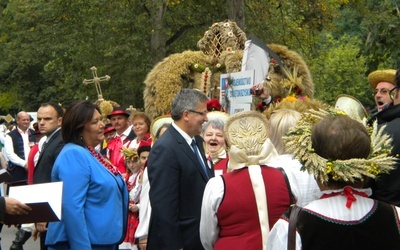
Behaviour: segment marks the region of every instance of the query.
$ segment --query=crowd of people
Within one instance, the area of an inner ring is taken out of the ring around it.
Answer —
[[[256,111],[243,111],[231,116],[220,110],[215,110],[215,100],[210,101],[204,93],[194,89],[181,89],[172,100],[170,112],[151,121],[147,113],[116,107],[103,120],[100,107],[89,101],[76,101],[65,109],[55,103],[42,103],[37,112],[37,123],[31,127],[29,114],[23,111],[17,114],[14,127],[2,126],[0,162],[10,175],[6,183],[6,194],[0,198],[0,221],[9,215],[30,214],[30,207],[12,198],[6,197],[9,187],[63,181],[61,220],[20,225],[10,250],[20,250],[30,237],[40,238],[40,249],[105,249],[299,249],[400,249],[399,217],[400,207],[400,171],[398,159],[400,152],[400,70],[379,70],[371,73],[368,79],[374,93],[377,109],[368,117],[353,116],[352,107],[333,107],[307,99],[281,100],[269,114]],[[267,89],[258,84],[257,98],[269,98]]]

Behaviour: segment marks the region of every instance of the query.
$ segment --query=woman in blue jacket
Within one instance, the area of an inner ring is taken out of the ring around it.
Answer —
[[[88,101],[81,101],[71,105],[64,114],[62,125],[62,136],[66,144],[57,158],[52,171],[52,181],[63,181],[62,217],[61,221],[49,223],[46,241],[47,249],[74,249],[78,250],[95,249],[118,249],[118,244],[123,241],[125,234],[128,206],[128,192],[123,178],[115,167],[93,149],[104,139],[104,127],[99,110],[96,106]]]

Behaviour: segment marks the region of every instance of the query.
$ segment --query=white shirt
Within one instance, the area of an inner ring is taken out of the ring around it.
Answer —
[[[335,196],[324,199],[320,199],[312,202],[306,206],[304,208],[315,212],[322,215],[336,220],[347,221],[352,221],[359,220],[371,211],[374,203],[373,199],[364,197],[354,194],[357,200],[353,202],[350,209],[346,207],[347,198],[344,196]],[[278,250],[287,249],[288,227],[289,223],[283,219],[279,219],[270,232],[267,243],[267,250]],[[296,250],[300,250],[302,247],[301,239],[299,234],[296,230]],[[370,189],[354,189],[362,192],[366,192],[369,196],[372,193]],[[339,192],[342,190],[331,190],[329,191],[324,191],[321,193]],[[400,208],[396,206],[397,213],[400,213]]]
[[[139,223],[135,233],[135,238],[139,239],[144,238],[146,238],[148,234],[149,224],[150,224],[151,206],[149,196],[150,184],[148,178],[148,176],[147,167],[146,167],[143,173],[140,196],[139,218]]]
[[[9,135],[6,136],[4,145],[5,149],[5,154],[8,160],[12,162],[14,164],[23,168],[26,164],[30,150],[29,141],[29,130],[28,128],[25,132],[18,128],[17,128],[22,137],[24,146],[24,152],[25,160],[19,157],[14,151],[13,142],[11,136]]]
[[[293,159],[292,155],[286,154],[282,154],[284,155],[279,155],[279,157],[268,165],[276,168],[280,167],[284,169],[288,177],[289,181],[292,191],[293,195],[297,198],[296,204],[301,207],[305,206],[311,202],[320,198],[322,194],[314,177],[306,171],[301,171],[302,164],[296,159]]]

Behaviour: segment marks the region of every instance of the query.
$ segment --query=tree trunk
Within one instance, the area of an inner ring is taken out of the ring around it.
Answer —
[[[153,27],[151,37],[151,52],[153,56],[153,61],[155,65],[157,63],[166,57],[166,37],[164,25],[165,24],[166,2],[166,0],[154,0],[153,3],[154,9],[151,13],[152,17],[152,23]]]
[[[245,24],[244,3],[244,0],[228,0],[228,19],[235,22],[244,32]]]

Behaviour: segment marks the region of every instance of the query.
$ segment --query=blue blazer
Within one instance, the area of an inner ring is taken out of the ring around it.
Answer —
[[[189,249],[194,250],[203,248],[200,240],[199,231],[202,197],[208,178],[198,160],[191,147],[173,126],[170,126],[164,134],[155,143],[150,153],[147,166],[150,184],[150,190],[149,195],[152,208],[148,238],[148,242],[147,249]],[[214,168],[206,162],[203,146],[203,140],[200,136],[196,136],[197,145],[207,167],[208,175],[210,178],[214,176]]]
[[[89,150],[75,144],[67,143],[64,147],[57,158],[52,171],[52,181],[63,181],[62,208],[62,218],[60,222],[50,222],[48,228],[46,240],[46,245],[57,248],[57,244],[69,244],[70,249],[76,249],[83,250],[95,248],[96,245],[116,245],[123,241],[125,236],[127,219],[128,205],[128,191],[124,180],[120,174],[116,176],[97,161],[91,154]]]

